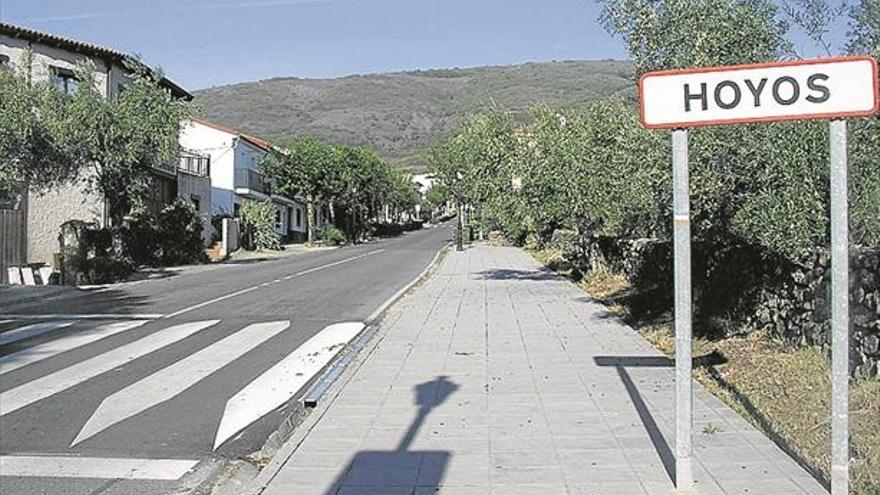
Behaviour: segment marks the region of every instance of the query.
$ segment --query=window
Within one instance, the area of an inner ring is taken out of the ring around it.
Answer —
[[[73,72],[67,69],[58,68],[52,67],[52,85],[57,89],[68,95],[72,95],[76,93],[79,87],[79,83]]]
[[[296,227],[301,228],[302,226],[302,211],[300,208],[296,208],[296,224],[295,222]]]
[[[240,204],[238,203],[234,203],[233,211],[233,215],[236,219],[237,218],[240,216]]]
[[[281,230],[282,228],[282,214],[280,210],[276,209],[275,212],[275,226],[276,230]]]

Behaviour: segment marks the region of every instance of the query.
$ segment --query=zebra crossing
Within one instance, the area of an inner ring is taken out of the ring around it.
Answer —
[[[218,340],[213,333],[222,320],[179,321],[138,319],[109,321],[67,319],[34,321],[3,316],[0,324],[0,426],[10,420],[17,411],[25,411],[25,415],[14,415],[16,425],[28,419],[28,408],[95,381],[109,380],[126,367],[187,343],[198,345],[169,363],[167,357],[157,360],[162,366],[140,374],[120,387],[109,387],[103,398],[86,405],[89,410],[84,419],[76,424],[72,442],[45,453],[19,449],[0,440],[0,477],[80,477],[126,479],[177,479],[195,466],[197,459],[154,459],[148,452],[142,457],[131,457],[131,452],[119,457],[91,457],[82,455],[95,447],[90,443],[118,425],[127,424],[161,405],[165,405],[201,384],[255,350],[262,349],[261,357],[277,343],[272,339],[292,330],[290,321],[236,322],[227,324]],[[215,421],[212,438],[203,439],[216,450],[251,425],[288,402],[348,344],[365,328],[361,321],[327,325],[285,353],[271,353],[281,357],[243,385],[239,383],[223,388],[226,399],[224,410],[205,410],[201,417],[206,421]],[[87,350],[97,351],[72,363],[61,358]],[[106,347],[111,339],[125,340],[122,344]]]

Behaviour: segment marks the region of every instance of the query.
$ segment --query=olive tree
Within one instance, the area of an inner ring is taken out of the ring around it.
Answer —
[[[849,41],[846,47],[848,52],[854,54],[869,54],[880,59],[880,0],[860,0],[850,8],[850,22]]]
[[[175,166],[179,155],[178,139],[181,121],[189,115],[189,110],[185,103],[173,97],[169,91],[161,86],[162,73],[137,64],[129,64],[130,80],[116,100],[105,98],[98,90],[94,80],[94,68],[89,62],[78,67],[79,88],[67,104],[68,114],[63,132],[71,154],[90,168],[89,172],[82,175],[86,191],[99,194],[106,200],[111,223],[117,222],[132,210],[142,208],[151,191],[153,170]]]
[[[622,38],[626,44],[638,75],[651,70],[694,67],[768,61],[793,54],[792,45],[786,39],[787,24],[777,19],[777,7],[767,0],[600,0],[602,7],[600,21],[609,32]]]
[[[68,148],[69,141],[60,130],[67,127],[69,100],[45,82],[30,84],[24,75],[12,70],[0,69],[0,149],[0,197],[10,199],[15,197],[26,188],[36,192],[41,192],[76,178],[80,163],[70,155]]]

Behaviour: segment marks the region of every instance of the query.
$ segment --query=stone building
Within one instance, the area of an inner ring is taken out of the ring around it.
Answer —
[[[108,48],[60,36],[6,23],[0,23],[0,66],[5,70],[11,70],[25,75],[29,81],[49,81],[60,91],[73,94],[79,87],[74,70],[80,62],[91,61],[94,66],[94,77],[99,93],[109,99],[115,98],[124,87],[129,77],[126,65],[142,63],[130,55]],[[105,225],[107,214],[104,198],[84,193],[81,184],[69,184],[39,195],[26,192],[0,201],[0,283],[5,281],[7,267],[28,264],[53,264],[54,255],[59,249],[58,237],[61,224],[70,220],[82,220]],[[178,196],[178,190],[190,191],[199,180],[210,190],[210,183],[207,176],[185,171],[181,173],[176,163],[155,171],[155,200],[166,204]],[[192,99],[192,94],[165,77],[161,82],[175,97],[186,100]],[[210,201],[210,194],[203,193],[206,199],[199,197],[199,201]],[[187,198],[194,194],[187,192]]]

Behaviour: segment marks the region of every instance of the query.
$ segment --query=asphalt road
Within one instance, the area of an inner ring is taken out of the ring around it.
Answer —
[[[228,400],[321,331],[336,323],[366,320],[381,304],[421,273],[452,235],[450,224],[368,244],[273,260],[208,266],[161,279],[85,291],[72,296],[4,307],[0,316],[0,491],[4,494],[71,494],[166,493],[178,487],[178,474],[197,461],[237,458],[259,450],[284,417],[284,406],[254,421],[215,450],[214,439]],[[144,461],[134,468],[132,459]]]

